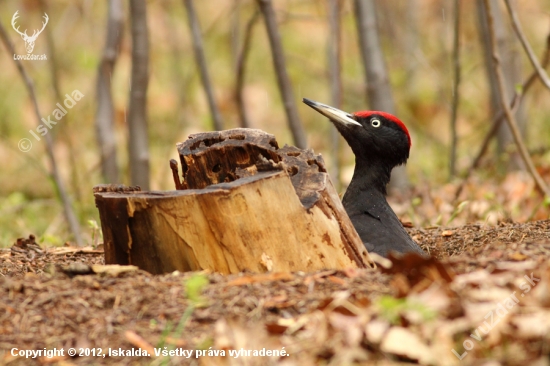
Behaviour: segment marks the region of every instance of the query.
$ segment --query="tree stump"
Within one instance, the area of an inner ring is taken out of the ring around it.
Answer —
[[[289,146],[279,148],[274,136],[255,129],[234,129],[225,131],[194,134],[187,141],[177,144],[182,170],[181,182],[175,160],[171,161],[176,190],[143,192],[138,188],[115,185],[102,185],[94,187],[95,200],[99,211],[104,238],[105,260],[107,264],[132,264],[152,273],[164,273],[176,270],[183,271],[207,269],[223,273],[279,271],[313,271],[326,268],[372,267],[373,263],[347,215],[326,171],[322,158],[311,151]]]

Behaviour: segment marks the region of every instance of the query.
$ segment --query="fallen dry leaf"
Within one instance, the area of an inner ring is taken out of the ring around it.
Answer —
[[[407,329],[402,327],[392,327],[387,333],[381,343],[380,349],[384,352],[408,358],[412,360],[416,360],[422,363],[432,363],[432,354],[429,347],[421,341],[418,335]]]
[[[511,323],[514,327],[514,336],[526,339],[530,339],[544,337],[550,334],[550,311],[544,311],[531,314],[517,314],[511,319]]]
[[[495,263],[495,267],[500,270],[515,271],[519,272],[533,269],[537,266],[537,262],[533,260],[528,260],[530,261],[513,262],[507,261],[503,261]]]
[[[438,281],[451,282],[455,275],[453,270],[446,264],[442,263],[432,256],[427,258],[414,253],[409,253],[399,256],[395,256],[392,252],[388,255],[388,259],[392,262],[391,268],[381,268],[381,273],[396,274],[400,274],[405,275],[410,284],[410,287],[412,287],[424,279],[428,279],[432,281]]]
[[[408,296],[406,299],[414,301],[433,310],[437,312],[441,312],[450,307],[451,300],[448,294],[446,289],[439,283],[432,283],[430,287],[420,293],[414,293]]]
[[[390,325],[387,321],[383,320],[376,319],[366,324],[365,328],[366,338],[370,343],[375,344],[379,344],[383,338],[385,334],[390,327]]]
[[[103,263],[103,255],[73,251],[60,255],[44,251],[0,249],[0,304],[8,316],[0,319],[0,340],[6,350],[10,347],[41,349],[45,347],[109,347],[126,349],[141,343],[125,336],[126,329],[133,332],[150,345],[157,345],[160,341],[186,349],[200,349],[212,339],[212,349],[286,349],[292,356],[276,359],[203,357],[198,362],[206,366],[271,364],[284,365],[343,365],[362,364],[397,365],[410,360],[424,364],[442,365],[497,364],[546,365],[550,353],[544,346],[549,334],[550,242],[550,220],[522,224],[506,222],[493,226],[475,224],[452,228],[453,236],[448,239],[442,238],[440,227],[408,230],[422,238],[420,245],[439,261],[399,259],[393,262],[384,258],[394,272],[381,273],[381,269],[327,270],[309,273],[222,275],[218,273],[201,273],[209,279],[209,284],[202,294],[208,301],[208,307],[192,311],[181,334],[174,330],[191,302],[186,296],[185,282],[197,273],[174,273],[153,276],[140,271],[133,271],[122,277],[100,276],[96,274],[69,277],[60,272],[43,272],[49,262],[58,267],[80,262],[87,267]],[[60,365],[69,363],[106,365],[113,363],[113,359],[78,358],[58,361]],[[505,313],[499,305],[515,291],[520,301]],[[538,280],[522,298],[522,286],[532,274]],[[461,361],[450,351],[465,352],[464,345],[473,347]],[[131,357],[117,360],[128,365],[147,361]],[[403,298],[392,298],[392,287],[399,284]],[[491,312],[498,323],[485,335]],[[510,259],[509,254],[519,253],[529,258],[521,261]],[[12,361],[11,355],[0,353],[0,363]],[[382,295],[388,298],[383,307],[377,306]],[[179,363],[180,359],[174,358],[168,362]],[[24,363],[23,358],[12,363]],[[425,356],[427,347],[431,358]]]
[[[519,252],[516,252],[509,255],[508,256],[509,259],[516,261],[522,261],[528,258],[529,257]]]
[[[364,332],[363,327],[358,317],[354,316],[345,315],[338,312],[332,312],[328,314],[329,323],[334,329],[339,331],[343,334],[345,341],[345,346],[359,346],[363,338],[363,334]]]

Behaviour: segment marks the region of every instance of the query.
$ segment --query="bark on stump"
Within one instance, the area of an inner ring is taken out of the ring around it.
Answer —
[[[105,247],[105,260],[107,264],[132,264],[152,273],[164,273],[176,270],[183,271],[207,269],[223,273],[279,271],[313,271],[326,268],[372,267],[373,263],[347,215],[326,171],[322,158],[311,151],[288,146],[279,149],[274,136],[259,130],[247,129],[235,129],[225,131],[194,134],[187,141],[177,144],[182,170],[182,182],[180,180],[176,161],[171,161],[177,191],[161,191],[141,192],[138,187],[127,187],[119,185],[102,185],[94,187],[95,199],[100,215]]]

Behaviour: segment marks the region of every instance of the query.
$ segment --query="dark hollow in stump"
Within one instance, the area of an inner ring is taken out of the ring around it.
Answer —
[[[326,268],[372,267],[373,263],[347,215],[325,169],[323,159],[309,150],[302,150],[292,146],[279,147],[273,135],[255,129],[235,129],[225,131],[194,134],[187,141],[177,144],[182,170],[180,179],[175,160],[170,162],[174,175],[176,191],[146,192],[118,185],[94,186],[96,205],[99,210],[104,238],[106,264],[133,264],[152,273],[164,273],[176,270],[185,271],[207,269],[223,273],[279,271],[313,271]]]

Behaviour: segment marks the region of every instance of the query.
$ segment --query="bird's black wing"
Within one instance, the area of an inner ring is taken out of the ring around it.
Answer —
[[[385,199],[382,201],[378,200],[378,203],[362,204],[361,207],[348,213],[355,228],[369,252],[374,252],[382,256],[386,256],[390,251],[394,251],[402,253],[409,252],[414,252],[425,255],[421,248],[413,241]]]

